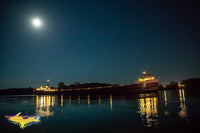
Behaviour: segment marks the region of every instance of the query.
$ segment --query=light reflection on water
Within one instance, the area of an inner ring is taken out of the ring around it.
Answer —
[[[183,118],[187,117],[187,106],[185,104],[185,94],[183,89],[181,89],[183,90],[179,89],[179,93],[180,105],[180,110],[181,108],[180,112],[178,112],[179,117]]]
[[[125,129],[132,126],[134,127],[128,130],[132,131],[135,127],[143,127],[147,128],[152,127],[166,127],[166,125],[170,125],[172,128],[176,123],[180,127],[188,126],[191,121],[191,118],[193,118],[191,111],[197,114],[200,110],[191,108],[192,101],[195,102],[195,106],[199,105],[199,99],[195,100],[190,97],[190,99],[183,89],[173,91],[169,90],[165,90],[154,93],[149,93],[126,96],[117,96],[113,94],[106,95],[93,95],[89,94],[85,95],[43,95],[21,96],[10,96],[0,97],[1,112],[0,113],[4,115],[12,115],[17,112],[21,111],[25,115],[34,115],[41,116],[42,122],[38,126],[43,128],[44,124],[48,125],[52,122],[53,118],[56,125],[56,123],[62,124],[70,122],[72,127],[78,123],[78,125],[85,124],[87,126],[91,124],[101,125],[105,123],[109,126],[109,123],[120,126]],[[82,120],[79,123],[79,118]],[[0,118],[1,122],[4,120]],[[72,119],[75,119],[72,123]],[[98,121],[96,123],[93,121]]]
[[[146,127],[150,127],[154,126],[154,127],[158,126],[158,108],[157,110],[158,102],[158,96],[154,96],[147,94],[139,94],[139,99],[137,99],[138,101],[138,110],[140,111],[138,111],[143,122],[144,122],[144,126]]]
[[[54,114],[54,110],[53,112],[52,108],[55,104],[56,100],[55,102],[55,96],[47,95],[36,95],[36,106],[35,108],[36,112],[35,110],[36,115],[40,116],[41,117],[53,116]]]
[[[144,127],[158,127],[159,125],[159,114],[163,114],[166,116],[172,115],[171,114],[167,107],[171,105],[168,102],[168,94],[166,90],[162,91],[161,90],[162,95],[160,97],[159,93],[152,93],[138,94],[136,98],[137,107],[137,111],[134,113],[138,114]],[[101,95],[95,96],[97,97],[91,99],[91,95],[88,94],[87,96],[83,97],[79,95],[77,96],[67,96],[59,95],[61,96],[49,95],[36,95],[35,101],[36,105],[35,110],[36,115],[43,117],[53,116],[55,114],[53,108],[56,104],[58,102],[62,108],[67,104],[74,104],[80,105],[85,104],[85,100],[87,101],[87,105],[91,105],[91,101],[97,101],[96,104],[100,105],[102,104],[102,100],[108,99],[109,101],[106,100],[110,107],[110,111],[114,111],[115,109],[115,105],[116,99],[113,100],[113,96],[111,93],[110,95],[106,97],[102,97]],[[185,103],[186,100],[185,95],[184,89],[180,89],[179,91],[178,89],[179,104],[180,102],[179,109],[180,109],[177,113],[178,117],[182,118],[183,119],[187,117],[187,107]],[[159,111],[160,105],[161,107],[163,103],[164,108],[164,112]],[[126,102],[124,98],[124,97],[119,100],[123,103],[125,103]],[[135,100],[135,98],[132,98],[128,100]],[[65,102],[68,100],[68,102],[66,103]],[[60,112],[63,112],[63,108],[62,111]],[[158,103],[160,102],[161,104]]]
[[[42,122],[38,125],[34,125],[26,128],[25,130],[33,130],[33,132],[39,132],[41,128],[50,133],[57,131],[67,130],[70,132],[86,132],[89,127],[92,127],[89,132],[104,132],[108,131],[113,132],[121,132],[125,131],[130,132],[134,132],[136,128],[142,132],[146,129],[150,130],[155,129],[161,132],[163,131],[159,129],[173,129],[185,131],[189,127],[198,127],[199,115],[200,109],[196,107],[200,104],[200,98],[188,96],[183,89],[178,90],[165,90],[153,93],[149,93],[132,95],[117,95],[113,94],[103,95],[93,95],[89,94],[85,95],[42,95],[20,96],[0,96],[0,115],[12,115],[18,112],[23,112],[24,115],[36,115],[41,117]],[[17,131],[19,127],[11,124],[4,118],[0,118],[0,122],[2,124],[2,130],[13,132]]]

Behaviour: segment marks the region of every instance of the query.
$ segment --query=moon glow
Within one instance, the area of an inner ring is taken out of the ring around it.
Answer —
[[[38,18],[34,18],[33,20],[32,18],[32,23],[34,27],[38,28],[42,26],[42,21]]]

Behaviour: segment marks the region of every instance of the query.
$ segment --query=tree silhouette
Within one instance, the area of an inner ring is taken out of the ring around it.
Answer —
[[[65,87],[65,86],[64,82],[59,82],[58,85],[58,89],[64,89]]]

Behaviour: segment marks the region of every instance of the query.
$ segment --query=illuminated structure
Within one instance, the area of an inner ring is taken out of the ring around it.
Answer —
[[[144,71],[143,73],[138,79],[136,83],[136,85],[138,85],[142,88],[151,88],[158,89],[158,79],[154,79],[156,78],[151,74],[149,74]]]
[[[150,74],[148,74],[144,71],[142,76],[139,78],[138,77],[138,82],[142,82],[152,80],[154,80],[154,76]]]
[[[45,91],[54,92],[58,90],[56,89],[51,89],[49,86],[49,80],[47,80],[47,85],[45,87],[41,86],[40,88],[36,88],[36,91]]]
[[[24,128],[33,124],[36,124],[40,122],[40,118],[37,116],[25,116],[19,115],[22,113],[20,112],[15,115],[13,116],[6,116],[4,117],[8,118],[9,121],[14,124],[19,125],[21,129],[25,129]]]

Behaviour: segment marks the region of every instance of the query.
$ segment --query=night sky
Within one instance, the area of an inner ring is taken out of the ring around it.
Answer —
[[[56,87],[58,82],[61,81],[68,85],[75,82],[98,82],[118,84],[126,84],[133,83],[144,70],[153,74],[158,77],[161,83],[166,84],[173,80],[178,82],[187,78],[196,77],[200,77],[200,43],[200,10],[198,4],[188,0],[172,1],[164,1],[160,2],[156,0],[152,1],[116,0],[57,0],[53,1],[31,0],[6,0],[0,2],[0,89],[16,87],[34,87],[43,85],[48,78],[51,85]],[[30,20],[34,17],[41,18],[43,25],[39,28],[34,28]]]

